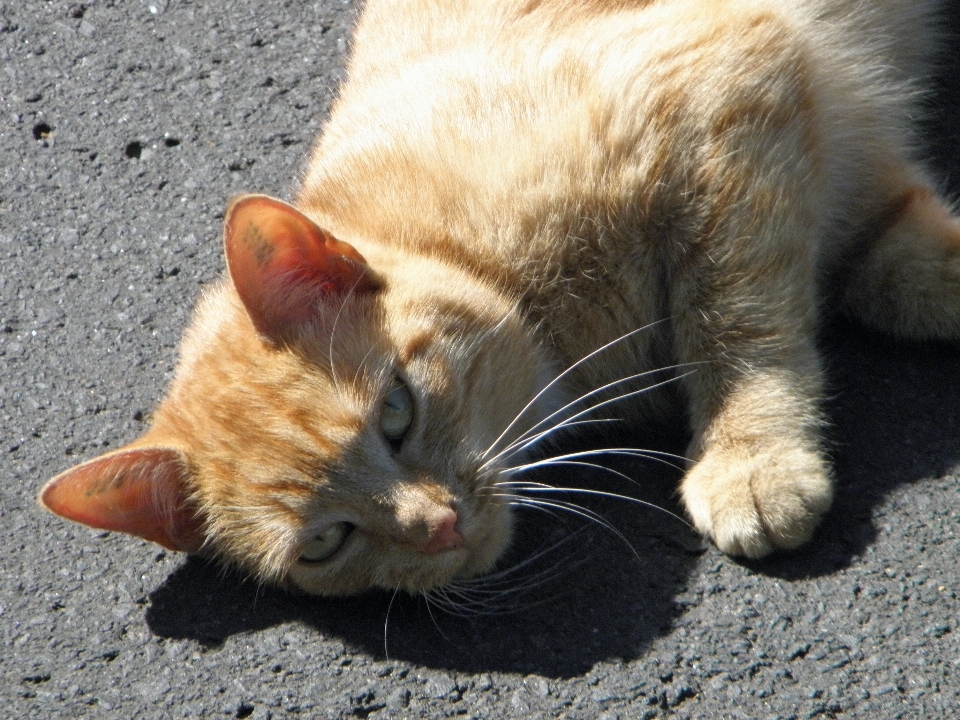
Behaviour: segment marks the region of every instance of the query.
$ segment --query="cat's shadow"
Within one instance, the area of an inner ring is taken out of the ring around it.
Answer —
[[[640,657],[653,639],[669,631],[684,604],[680,596],[705,549],[683,524],[664,513],[611,500],[591,504],[623,537],[601,527],[535,513],[522,515],[514,563],[564,539],[562,545],[496,586],[511,591],[483,607],[461,608],[460,614],[450,614],[420,598],[376,593],[358,598],[319,599],[259,586],[214,564],[192,557],[151,595],[146,620],[157,636],[192,639],[215,647],[234,635],[292,622],[302,623],[375,657],[391,657],[431,667],[470,672],[505,671],[565,677],[581,674],[601,659]],[[827,409],[833,426],[828,434],[838,476],[836,503],[812,542],[800,550],[748,565],[758,572],[788,580],[831,574],[854,563],[878,538],[873,516],[883,499],[897,486],[940,474],[960,462],[960,378],[957,349],[940,345],[899,344],[842,321],[832,324],[824,339],[833,396]],[[655,465],[619,468],[645,481],[643,499],[674,509],[675,472]],[[592,478],[592,486],[623,492],[608,480]]]
[[[603,500],[587,504],[620,532],[615,532],[575,516],[559,517],[533,512],[521,513],[517,541],[504,563],[507,567],[555,547],[503,580],[491,585],[478,587],[472,598],[484,603],[457,607],[452,613],[422,598],[381,593],[343,599],[314,598],[259,586],[220,566],[192,557],[151,594],[146,620],[157,636],[192,639],[216,647],[231,636],[291,622],[304,624],[376,658],[391,657],[431,667],[470,672],[505,671],[565,678],[583,673],[599,660],[641,655],[651,640],[668,631],[681,607],[675,599],[705,546],[681,521],[657,510]],[[658,505],[670,504],[676,471],[649,469],[645,499]],[[595,478],[591,486],[611,488],[611,484]]]
[[[825,347],[831,396],[826,408],[830,426],[826,434],[837,480],[835,500],[830,512],[811,543],[793,553],[776,556],[750,566],[766,574],[789,580],[829,574],[848,566],[878,541],[877,515],[885,498],[898,486],[944,475],[960,464],[960,348],[944,343],[901,343],[846,321],[837,320],[829,325],[821,344]]]

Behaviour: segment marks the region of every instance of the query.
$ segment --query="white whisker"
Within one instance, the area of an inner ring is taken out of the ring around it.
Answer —
[[[513,457],[510,451],[518,447],[521,441],[524,447],[517,450],[520,452],[527,447],[531,446],[544,439],[556,431],[582,425],[594,424],[617,423],[623,421],[616,418],[598,418],[596,419],[578,420],[573,422],[561,423],[539,432],[525,440],[518,440],[506,447],[497,455],[486,461],[479,469],[481,471],[487,468],[494,462],[504,456],[509,457]]]
[[[557,513],[556,513],[549,509],[544,507],[524,505],[524,504],[517,502],[515,498],[513,498],[510,503],[511,507],[526,507],[533,510],[547,514],[554,518],[558,517]],[[513,497],[508,495],[504,495],[501,497]]]
[[[515,500],[516,504],[531,506],[543,506],[556,508],[595,522],[620,538],[630,549],[639,560],[639,554],[623,533],[598,513],[582,506],[562,500],[545,500],[521,496],[516,496]]]
[[[519,492],[569,494],[589,495],[626,501],[643,507],[661,512],[674,519],[678,520],[692,530],[696,530],[684,518],[662,507],[650,502],[617,493],[606,491],[583,488],[571,488],[559,487],[537,482],[511,481],[505,481],[497,484],[498,487]],[[602,466],[591,466],[600,469],[609,469]]]
[[[564,460],[606,455],[634,457],[663,463],[672,468],[683,471],[684,467],[671,462],[665,458],[687,462],[687,458],[672,453],[634,448],[605,448],[576,452],[543,459],[501,470],[503,474],[508,474],[521,471],[525,471],[548,465],[557,460]],[[635,480],[628,478],[632,483],[637,484]]]
[[[399,588],[394,589],[394,590],[387,608],[384,621],[384,645],[385,659],[389,662],[388,639],[388,626],[390,613],[394,602],[399,592]]]
[[[353,384],[357,386],[360,375],[370,356],[377,348],[377,344],[373,343],[358,365],[358,366],[353,379]]]
[[[574,460],[563,460],[558,458],[547,461],[542,461],[534,466],[537,467],[544,467],[548,465],[557,465],[585,467],[610,473],[630,482],[634,481],[626,474],[611,468],[598,464]],[[522,467],[509,471],[508,475],[523,472],[531,468]]]
[[[494,573],[489,574],[472,579],[457,581],[462,585],[473,583],[482,584],[489,587],[495,581],[507,579],[508,576],[535,562],[576,537],[583,530],[580,529],[542,550],[509,567]],[[516,497],[512,495],[505,495],[508,497]]]
[[[490,577],[502,581],[509,575],[555,549],[572,538],[576,533],[520,563],[492,576],[487,576],[451,583],[442,588],[443,597],[450,605],[451,612],[461,616],[504,614],[528,609],[551,601],[553,597],[543,598],[535,602],[526,602],[522,605],[512,608],[504,607],[499,603],[513,596],[521,595],[544,585],[559,575],[583,564],[585,559],[580,559],[572,563],[567,560],[561,560],[534,574],[521,583],[512,583],[509,587],[497,588],[495,582],[490,582]]]
[[[631,331],[609,342],[580,359],[564,370],[539,391],[520,411],[488,448],[483,454],[484,457],[494,450],[498,444],[543,395],[558,383],[572,371],[592,358],[618,343],[627,339],[664,321],[659,320]]]
[[[528,438],[524,436],[560,413],[583,400],[613,387],[618,384],[643,377],[650,374],[679,368],[686,365],[676,365],[630,376],[607,384],[583,395],[541,421],[499,453],[485,462],[479,469],[483,470],[498,459],[504,457],[508,458],[538,442],[541,438]],[[559,422],[550,429],[551,432],[569,426],[571,422],[608,405],[648,392],[670,383],[678,381],[693,373],[690,371],[643,388],[609,398],[590,406]]]
[[[431,595],[431,591],[426,591],[421,593],[421,597],[425,600],[426,607],[431,620],[438,632],[447,642],[451,642],[450,640],[442,630],[432,611],[432,605],[437,604]],[[438,606],[438,609],[443,609]]]
[[[529,592],[547,583],[560,573],[559,568],[566,569],[563,563],[558,563],[551,568],[552,572],[536,581],[523,584],[514,588],[496,591],[485,597],[474,597],[468,592],[459,592],[454,589],[452,593],[454,597],[447,597],[452,613],[465,617],[483,615],[499,615],[522,611],[548,602],[553,598],[543,598],[537,601],[525,603],[513,608],[505,607],[500,603],[518,595]],[[452,589],[447,585],[448,592]]]

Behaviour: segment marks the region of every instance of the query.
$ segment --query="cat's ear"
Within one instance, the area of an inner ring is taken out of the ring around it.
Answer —
[[[336,239],[291,205],[264,195],[247,195],[234,199],[225,214],[224,244],[229,274],[255,326],[260,333],[272,337],[313,318],[319,303],[351,293],[362,293],[379,289],[380,282],[357,250],[347,243]]]
[[[40,504],[57,515],[92,527],[132,534],[177,551],[196,552],[203,543],[202,520],[186,500],[186,481],[189,471],[181,454],[175,450],[164,448],[134,448],[110,453],[81,464],[60,474],[48,482],[39,495]]]

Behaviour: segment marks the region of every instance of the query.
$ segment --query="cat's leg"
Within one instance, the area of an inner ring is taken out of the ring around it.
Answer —
[[[721,407],[701,426],[687,453],[696,459],[681,483],[683,501],[697,529],[712,539],[721,550],[730,554],[758,558],[778,549],[790,549],[807,542],[832,500],[831,472],[820,447],[819,379],[814,375],[803,378],[786,366],[743,375],[730,389]]]
[[[890,199],[875,222],[864,232],[843,293],[844,303],[851,313],[866,325],[909,339],[960,339],[960,221],[921,173],[917,172],[906,176],[915,179],[885,189]]]
[[[680,361],[689,363],[691,372],[684,377],[694,437],[687,455],[693,462],[682,482],[680,494],[696,527],[729,554],[760,557],[778,548],[793,548],[807,541],[832,500],[830,469],[822,451],[820,438],[822,385],[821,364],[815,344],[817,304],[815,292],[815,245],[803,213],[773,217],[757,202],[753,236],[733,230],[716,233],[686,259],[685,279],[677,283],[672,298],[675,351]]]
[[[822,381],[819,360],[814,344],[816,307],[813,248],[817,247],[800,212],[765,218],[761,208],[756,208],[754,232],[737,235],[733,227],[720,229],[688,262],[689,284],[673,302],[678,357],[696,371],[686,377],[694,439],[688,452],[693,464],[682,482],[681,494],[695,525],[727,553],[759,557],[777,548],[793,548],[808,539],[831,501],[830,471],[820,447]],[[960,339],[960,222],[921,172],[913,169],[885,175],[895,179],[876,191],[889,199],[862,236],[847,269],[847,282],[842,290],[844,305],[865,324],[907,338]],[[750,237],[748,246],[739,246],[737,238]]]

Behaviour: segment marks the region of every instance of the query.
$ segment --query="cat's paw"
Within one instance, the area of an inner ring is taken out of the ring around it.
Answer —
[[[683,481],[681,491],[685,505],[696,527],[727,554],[759,558],[775,550],[797,547],[809,539],[832,500],[832,488],[827,465],[819,453],[800,448],[790,448],[778,453],[771,452],[754,455],[728,450],[710,450],[690,469]]]

